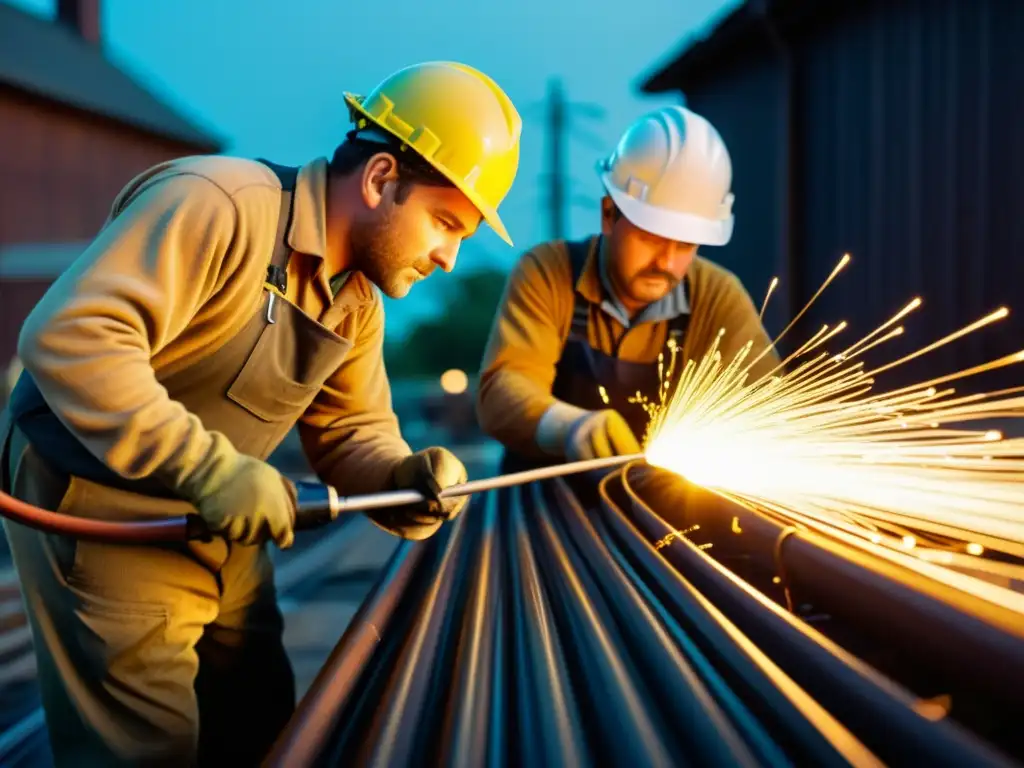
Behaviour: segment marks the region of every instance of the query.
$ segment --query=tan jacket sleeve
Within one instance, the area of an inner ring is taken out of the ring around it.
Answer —
[[[128,192],[115,205],[111,219],[83,255],[53,285],[24,322],[17,353],[55,413],[88,450],[115,471],[128,478],[155,477],[177,490],[193,472],[235,452],[225,436],[211,433],[158,383],[150,360],[185,328],[197,311],[221,285],[230,279],[237,265],[228,262],[236,231],[236,211],[232,200],[213,183],[194,175],[177,175],[156,179]]]
[[[305,453],[319,477],[345,495],[375,492],[385,488],[397,463],[412,452],[401,436],[397,417],[392,408],[391,393],[383,359],[384,315],[382,303],[378,296],[373,303],[348,356],[326,383],[299,423],[299,431]]]
[[[722,269],[714,281],[714,288],[709,293],[706,305],[703,301],[694,307],[691,333],[684,345],[686,357],[700,361],[722,328],[725,332],[719,343],[723,365],[728,365],[747,342],[752,342],[752,347],[746,358],[746,365],[751,366],[746,379],[748,384],[769,373],[777,367],[780,360],[760,319],[759,312],[738,277]]]
[[[556,401],[551,392],[572,310],[571,272],[568,259],[549,246],[543,246],[536,251],[524,254],[509,276],[482,361],[477,406],[478,419],[484,432],[509,448],[524,455],[542,455],[535,442],[536,428],[543,414]]]

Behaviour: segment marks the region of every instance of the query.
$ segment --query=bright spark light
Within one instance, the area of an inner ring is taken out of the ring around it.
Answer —
[[[858,356],[904,332],[899,322],[922,304],[916,298],[881,326],[835,355],[823,348],[847,326],[823,327],[769,375],[748,383],[748,371],[769,349],[752,359],[752,341],[726,362],[718,348],[724,329],[701,361],[688,360],[671,397],[663,386],[661,403],[646,404],[653,417],[645,441],[647,462],[678,474],[746,507],[855,536],[865,546],[885,547],[928,562],[1021,579],[1024,569],[1020,564],[978,556],[992,550],[1024,558],[1024,439],[1006,439],[997,431],[951,427],[994,418],[1020,417],[1024,412],[1024,387],[959,397],[948,383],[1024,360],[1024,350],[982,365],[879,394],[873,393],[874,377],[1008,316],[1005,307],[915,352],[868,371]],[[774,343],[778,343],[850,259],[848,254]],[[676,364],[677,348],[671,347],[670,373]]]

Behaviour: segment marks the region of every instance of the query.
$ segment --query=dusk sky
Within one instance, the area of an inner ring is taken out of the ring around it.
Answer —
[[[561,77],[569,100],[598,104],[608,112],[603,122],[580,122],[603,148],[579,138],[570,142],[570,195],[578,198],[568,218],[570,236],[582,236],[596,227],[599,186],[593,166],[631,120],[647,109],[678,100],[642,98],[637,91],[641,77],[677,52],[690,36],[704,34],[711,22],[738,4],[737,0],[523,0],[514,3],[477,0],[390,1],[373,10],[373,3],[344,0],[102,0],[104,45],[112,59],[171,104],[224,139],[227,153],[297,164],[330,152],[349,127],[342,91],[368,92],[382,77],[407,64],[434,59],[455,59],[483,69],[507,91],[525,119],[518,179],[501,210],[516,247],[511,250],[485,227],[463,247],[457,269],[467,270],[484,263],[508,268],[521,250],[549,236],[542,177],[546,137],[543,105],[549,77]],[[388,334],[401,335],[413,317],[433,311],[434,286],[448,277],[439,271],[400,302],[388,301]],[[52,18],[56,0],[1,0]]]

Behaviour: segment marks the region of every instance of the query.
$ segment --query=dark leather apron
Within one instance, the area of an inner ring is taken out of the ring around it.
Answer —
[[[593,348],[588,340],[588,326],[591,313],[601,311],[600,307],[592,304],[575,290],[573,315],[570,330],[557,365],[552,394],[561,401],[589,410],[616,409],[625,419],[638,439],[642,440],[649,418],[647,413],[639,403],[629,402],[639,393],[651,401],[657,401],[661,383],[657,361],[650,363],[640,363],[623,360],[617,356],[622,343],[630,329],[626,328],[610,356]],[[591,243],[589,239],[567,243],[572,270],[572,286],[578,283],[586,263]],[[501,472],[514,472],[556,462],[528,457],[507,450],[502,459]],[[681,349],[688,326],[690,314],[682,314],[668,320],[669,335]],[[674,388],[682,367],[678,362],[669,387]],[[601,396],[602,387],[607,399]]]
[[[210,764],[254,764],[290,716],[294,706],[294,678],[281,642],[283,624],[273,587],[273,569],[265,546],[241,547],[216,536],[212,542],[134,547],[80,541],[6,524],[34,636],[45,705],[56,754],[67,744],[66,759],[112,764],[143,759],[148,749],[170,750],[172,764],[188,763],[197,738],[199,753]],[[224,432],[239,451],[265,460],[291,429],[353,346],[285,299],[290,250],[286,242],[297,170],[269,164],[284,186],[275,243],[268,257],[267,282],[247,324],[211,356],[181,369],[159,374],[159,382],[209,429]],[[122,479],[91,455],[58,420],[26,371],[12,393],[7,431],[3,436],[5,485],[24,500],[63,513],[103,519],[132,520],[183,515],[195,510],[157,483]],[[203,726],[195,720],[196,696]]]

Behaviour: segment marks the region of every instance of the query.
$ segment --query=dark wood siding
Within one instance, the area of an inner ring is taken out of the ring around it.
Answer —
[[[87,238],[94,234],[105,219],[113,198],[131,178],[152,165],[174,157],[192,154],[195,150],[185,145],[152,136],[123,125],[41,100],[32,99],[12,90],[0,89],[0,244],[24,242],[54,242]]]
[[[787,19],[785,9],[753,22],[736,57],[723,50],[700,66],[673,67],[689,106],[709,116],[729,143],[736,175],[738,220],[735,243],[721,250],[720,260],[736,269],[755,297],[763,290],[766,262],[787,277],[796,294],[787,314],[803,305],[845,251],[854,257],[845,274],[817,302],[802,328],[809,333],[824,323],[849,320],[851,339],[867,333],[918,294],[925,303],[907,324],[907,336],[881,353],[887,359],[937,338],[1005,304],[1011,308],[1011,318],[912,364],[907,377],[965,367],[1024,347],[1024,161],[1024,3],[1013,0],[920,0],[894,3],[866,2],[829,13],[821,7],[811,18]],[[777,200],[792,199],[791,215],[773,209]],[[990,385],[1020,381],[1021,371],[1015,370]],[[771,46],[772,20],[784,46]]]
[[[198,153],[199,149],[145,133],[120,123],[29,96],[0,86],[0,247],[21,243],[39,243],[87,240],[94,236],[108,215],[112,201],[125,184],[148,167],[172,158]],[[22,322],[55,276],[40,275],[31,279],[0,279],[0,374],[15,354],[17,338]]]

